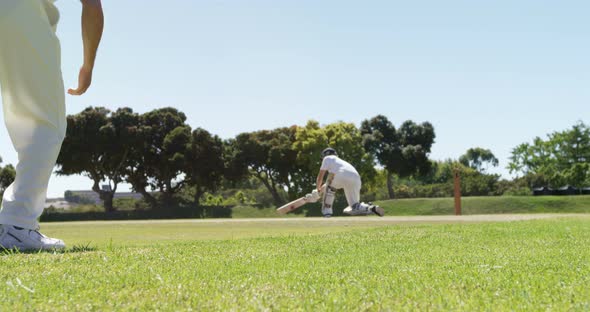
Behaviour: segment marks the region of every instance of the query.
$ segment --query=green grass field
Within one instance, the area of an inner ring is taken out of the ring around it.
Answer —
[[[590,196],[508,196],[486,197],[462,197],[462,212],[467,215],[484,214],[523,213],[590,213]],[[429,199],[405,199],[377,202],[386,209],[388,215],[439,215],[454,214],[454,198],[433,198]]]
[[[462,210],[464,215],[519,213],[590,213],[590,196],[506,196],[484,197],[462,197]],[[454,198],[418,198],[416,199],[400,199],[375,202],[385,209],[387,215],[396,216],[431,215],[454,215]],[[252,207],[235,207],[232,213],[232,218],[251,218],[256,217],[273,218],[280,217],[270,208],[261,209]],[[290,214],[286,217],[293,217],[302,216],[304,210],[315,209],[315,216],[319,213],[319,205],[306,205],[301,210],[299,215]],[[343,209],[346,204],[340,203],[335,210]]]
[[[484,197],[463,197],[462,202],[464,215],[524,213],[528,214],[547,213],[590,213],[590,195],[582,196],[506,196]],[[400,199],[375,202],[385,209],[388,216],[449,215],[454,215],[454,198],[416,198],[414,199]],[[238,206],[231,208],[227,211],[219,215],[230,217],[234,219],[253,218],[297,218],[305,216],[321,216],[321,203],[305,205],[293,213],[285,215],[280,215],[275,212],[275,207],[268,207]],[[87,216],[76,214],[90,211],[98,214],[93,218],[109,220],[109,215],[104,213],[104,208],[97,206],[80,206],[74,209],[74,215],[65,211],[53,213],[52,217],[42,216],[43,221],[56,220],[72,221],[89,220]],[[341,200],[336,202],[334,213],[341,215],[346,204],[343,197]],[[141,217],[141,211],[139,219],[159,218],[155,215],[145,214]],[[133,210],[133,205],[128,204],[127,211]]]
[[[582,215],[575,217],[506,222],[430,223],[402,222],[374,217],[288,220],[176,221],[51,223],[42,225],[45,233],[65,239],[71,248],[65,253],[0,254],[0,278],[4,282],[0,294],[3,311],[78,311],[133,310],[192,311],[215,310],[223,311],[294,310],[317,311],[442,310],[483,311],[524,310],[575,310],[586,311],[590,309],[590,216]]]

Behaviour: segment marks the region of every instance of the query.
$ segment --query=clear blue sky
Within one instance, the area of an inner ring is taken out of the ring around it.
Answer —
[[[325,124],[341,120],[357,124],[377,114],[385,114],[397,125],[406,120],[429,121],[435,125],[437,137],[431,157],[435,159],[457,158],[470,147],[479,146],[491,149],[499,157],[501,168],[494,171],[509,177],[505,167],[512,148],[537,136],[569,127],[579,120],[589,122],[590,78],[589,3],[585,1],[500,0],[496,1],[449,0],[399,1],[298,0],[204,1],[171,0],[159,1],[116,0],[104,2],[106,26],[92,88],[87,95],[79,98],[68,97],[68,113],[73,114],[88,106],[105,106],[112,109],[128,106],[139,112],[172,105],[186,113],[191,126],[204,128],[224,138],[243,132],[295,124],[302,125],[311,118]],[[66,86],[74,86],[82,55],[79,25],[80,5],[78,1],[61,0],[57,2],[62,14],[59,30],[63,53],[63,69]],[[50,184],[49,197],[62,196],[65,189],[90,189],[91,181],[82,177],[54,177]],[[3,127],[0,131],[1,155],[8,164],[17,162],[6,131]]]

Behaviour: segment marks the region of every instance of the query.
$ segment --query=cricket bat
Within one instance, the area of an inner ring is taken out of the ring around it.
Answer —
[[[293,211],[306,204],[309,203],[317,202],[317,199],[315,200],[308,199],[306,196],[304,196],[276,209],[276,212],[280,214],[286,214]],[[334,177],[333,173],[328,175],[327,185],[330,185]],[[320,194],[322,194],[326,188],[326,185],[323,185]]]
[[[276,212],[280,214],[286,214],[297,209],[307,203],[306,197],[302,197],[289,203],[277,209],[276,208]]]

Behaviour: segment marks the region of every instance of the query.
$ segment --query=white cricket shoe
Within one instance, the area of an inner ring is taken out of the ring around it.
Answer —
[[[61,240],[53,238],[50,238],[42,234],[37,230],[26,229],[9,225],[0,225],[0,248],[7,249],[17,249],[21,251],[32,250],[60,250],[65,248],[65,243]]]
[[[364,203],[358,203],[352,206],[349,206],[343,210],[344,213],[352,216],[367,215],[372,214],[371,210],[369,210],[370,206]]]
[[[383,217],[384,215],[384,209],[378,206],[371,203],[366,204],[364,203],[360,203],[358,204],[357,204],[352,207],[347,207],[343,212],[349,215],[355,216],[364,215],[369,215],[373,213],[379,215],[377,216]]]

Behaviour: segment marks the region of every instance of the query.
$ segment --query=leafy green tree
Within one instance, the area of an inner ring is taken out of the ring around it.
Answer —
[[[590,127],[582,122],[578,122],[571,129],[554,133],[549,136],[549,141],[552,147],[552,150],[558,169],[562,170],[571,169],[572,166],[580,164],[586,164],[590,163]],[[574,181],[580,181],[583,179],[574,179]],[[573,185],[580,185],[577,183],[570,183]]]
[[[227,149],[231,152],[233,158],[229,165],[231,174],[237,177],[244,174],[256,177],[267,189],[271,193],[274,202],[277,206],[282,204],[286,201],[282,194],[286,191],[288,195],[292,191],[291,174],[297,170],[296,165],[296,152],[291,148],[295,139],[296,127],[291,127],[287,128],[279,128],[272,130],[265,130],[248,133],[239,134],[234,140],[230,141],[231,147]]]
[[[199,201],[205,192],[209,191],[213,192],[217,189],[221,182],[223,177],[225,168],[223,155],[224,147],[222,140],[217,135],[212,135],[207,131],[199,127],[193,131],[187,148],[185,161],[186,163],[184,168],[186,184],[195,188],[194,199],[195,206],[199,206]]]
[[[335,149],[340,157],[353,165],[360,174],[365,188],[375,180],[376,172],[372,158],[366,151],[363,146],[361,132],[353,123],[337,122],[321,127],[317,121],[310,120],[305,127],[297,128],[296,138],[293,148],[297,153],[297,170],[292,173],[293,186],[296,190],[296,193],[300,195],[308,192],[315,188],[316,178],[321,165],[321,151],[329,146]]]
[[[239,146],[235,138],[231,138],[223,141],[223,148],[224,174],[222,184],[222,188],[226,189],[244,187],[248,187],[243,184],[248,184],[252,179],[245,159],[242,159],[246,156],[240,151]]]
[[[577,187],[581,188],[590,184],[590,163],[577,163],[572,165],[567,169],[563,171],[562,175],[561,175],[566,183]]]
[[[444,183],[448,182],[453,181],[456,168],[459,169],[467,167],[455,160],[451,159],[448,159],[443,161],[431,161],[431,173],[427,176],[424,177],[424,182],[436,184],[437,183]]]
[[[460,161],[450,159],[443,161],[437,161],[432,164],[435,172],[430,178],[431,183],[436,184],[447,184],[449,192],[447,196],[452,196],[455,172],[459,171],[461,178],[461,191],[463,196],[486,196],[501,195],[501,192],[499,188],[500,175],[496,174],[486,174],[466,165]]]
[[[187,148],[190,146],[191,134],[191,128],[188,126],[179,126],[165,136],[161,157],[162,162],[160,167],[154,169],[155,175],[153,180],[161,192],[164,196],[165,202],[169,202],[178,191],[184,186],[185,180],[179,177],[183,172],[187,163],[186,156],[188,152]]]
[[[387,171],[387,183],[389,198],[395,198],[395,193],[393,187],[393,174],[397,175],[401,178],[416,176],[423,176],[429,172],[431,163],[428,159],[429,154],[435,138],[435,132],[433,127],[428,121],[421,124],[417,124],[412,121],[405,121],[398,130],[384,115],[379,115],[368,120],[363,121],[360,129],[363,139],[363,144],[366,150],[373,154],[377,160]]]
[[[16,174],[15,168],[10,164],[7,165],[3,167],[0,167],[0,197],[1,199],[3,195],[5,190],[14,182]],[[0,163],[2,163],[2,159],[0,157]]]
[[[131,150],[129,160],[125,167],[125,181],[131,185],[133,191],[142,194],[144,200],[153,208],[157,206],[157,199],[150,191],[150,175],[152,174],[151,165],[145,159],[154,159],[147,152],[148,146],[147,141],[147,137],[152,128],[143,126],[140,121],[139,123],[137,135],[138,140],[134,141],[131,146]]]
[[[519,145],[512,150],[512,154],[508,167],[511,173],[521,174],[529,178],[529,180],[534,181],[534,186],[548,185],[554,187],[559,187],[565,184],[581,187],[590,181],[590,171],[588,165],[590,161],[590,128],[586,124],[579,122],[570,129],[549,134],[546,140],[538,137],[534,139],[532,143],[524,143]]]
[[[490,166],[496,167],[499,165],[499,161],[491,151],[491,150],[478,147],[468,149],[466,153],[459,158],[459,162],[465,166],[476,170],[481,173],[485,173]]]
[[[511,173],[522,174],[528,181],[532,181],[530,186],[554,185],[553,184],[558,173],[557,164],[552,153],[552,143],[538,137],[534,139],[532,144],[526,143],[521,144],[513,149],[508,168]]]
[[[467,196],[487,196],[502,195],[498,193],[498,183],[500,179],[500,175],[494,174],[487,174],[479,172],[473,168],[467,167],[461,167],[461,189],[462,195]]]
[[[147,191],[148,187],[152,191],[159,191],[166,205],[170,203],[175,195],[180,191],[185,181],[180,178],[186,163],[185,156],[187,147],[191,137],[191,128],[185,123],[186,115],[174,108],[169,107],[154,110],[140,116],[138,133],[142,140],[134,145],[132,162],[128,164],[126,171],[126,181],[131,184],[134,190],[142,194],[152,205],[156,205],[156,199]]]
[[[133,118],[134,114],[130,108],[122,108],[113,113],[108,109],[101,107],[89,107],[80,113],[68,116],[67,134],[62,146],[57,162],[59,175],[66,175],[79,174],[89,177],[93,182],[92,190],[96,192],[104,203],[105,211],[114,211],[113,198],[119,184],[123,181],[125,164],[128,162],[130,154],[130,142],[134,137],[137,126],[136,119]],[[105,189],[100,188],[101,181],[106,181],[109,187]]]

